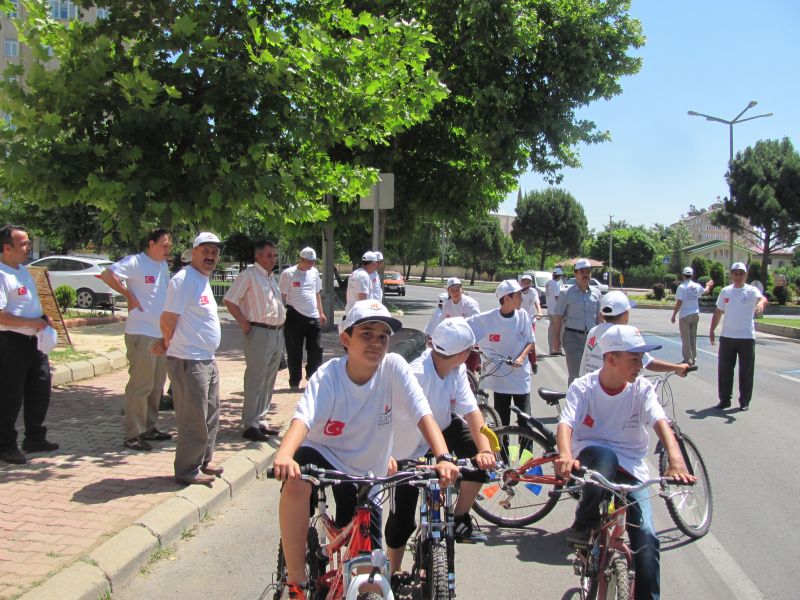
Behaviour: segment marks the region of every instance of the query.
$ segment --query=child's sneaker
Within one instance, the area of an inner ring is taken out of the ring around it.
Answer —
[[[281,600],[306,600],[307,597],[306,592],[307,586],[302,584],[286,583],[284,586]]]
[[[463,543],[470,543],[485,542],[488,538],[481,533],[478,525],[474,518],[467,514],[455,517],[454,520],[455,524],[454,535],[456,542]]]

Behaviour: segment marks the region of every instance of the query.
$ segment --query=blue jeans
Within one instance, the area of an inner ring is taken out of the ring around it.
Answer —
[[[629,495],[629,502],[635,502],[628,507],[626,518],[630,547],[634,556],[635,580],[635,600],[658,600],[660,596],[660,544],[653,525],[651,504],[649,498],[651,493],[648,488]],[[629,474],[619,471],[619,461],[613,450],[600,446],[590,446],[583,449],[577,457],[582,466],[597,471],[610,480],[621,483],[636,483],[636,479]],[[599,505],[608,494],[601,487],[588,485],[582,489],[581,497],[576,513],[574,527],[585,528],[596,527],[599,522]]]

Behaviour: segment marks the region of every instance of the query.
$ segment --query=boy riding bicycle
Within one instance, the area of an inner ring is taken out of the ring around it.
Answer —
[[[300,479],[300,466],[309,464],[357,475],[387,473],[396,418],[408,418],[413,420],[437,457],[436,468],[443,486],[450,485],[458,475],[458,469],[447,452],[447,447],[421,388],[404,359],[396,354],[387,354],[390,336],[402,327],[400,321],[392,317],[382,304],[374,300],[362,300],[354,304],[340,327],[340,339],[347,352],[346,356],[328,361],[311,378],[274,459],[274,477],[284,481],[279,508],[281,536],[287,569],[287,598],[305,599],[305,547],[311,511],[311,484]],[[356,487],[346,484],[332,486],[336,505],[336,526],[343,526],[353,518],[356,501]]]
[[[696,480],[689,472],[651,382],[637,377],[642,369],[642,354],[662,347],[646,344],[636,328],[625,325],[614,325],[597,341],[603,355],[603,368],[576,379],[569,387],[565,405],[557,431],[558,458],[556,462],[556,474],[568,479],[573,469],[583,466],[596,470],[609,479],[629,483],[649,479],[649,471],[645,461],[648,450],[648,427],[652,427],[665,447],[669,462],[665,477],[672,477],[687,483]],[[628,508],[627,530],[635,563],[635,590],[637,599],[658,599],[660,593],[659,542],[654,529],[647,489],[630,494],[632,503]],[[599,506],[605,493],[595,486],[586,486],[583,490],[572,528],[567,537],[569,543],[578,546],[588,546],[592,531],[599,525]]]
[[[467,379],[465,361],[475,341],[471,328],[461,316],[442,321],[434,330],[431,341],[432,347],[411,363],[411,368],[429,401],[433,416],[442,431],[448,446],[459,458],[472,457],[480,470],[464,474],[454,512],[456,540],[467,542],[484,541],[474,533],[469,511],[486,477],[485,470],[494,466],[495,458],[487,439],[480,431],[485,423]],[[406,543],[415,530],[415,512],[419,490],[408,484],[396,486],[392,491],[391,508],[385,528],[387,552],[393,574],[400,570]],[[416,423],[408,419],[399,419],[392,449],[392,459],[401,460],[423,457],[430,448],[415,427]]]

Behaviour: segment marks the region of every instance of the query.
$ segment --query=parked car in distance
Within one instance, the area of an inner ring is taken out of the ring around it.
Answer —
[[[81,308],[91,308],[103,305],[111,305],[113,297],[122,298],[100,279],[100,275],[113,261],[93,257],[54,255],[33,261],[26,266],[33,267],[43,267],[48,269],[49,277],[53,290],[63,285],[67,285],[76,290],[77,296],[76,307]]]
[[[545,287],[547,282],[552,278],[551,272],[527,270],[524,274],[528,274],[532,277],[533,281],[532,285],[536,290],[539,296],[540,303],[542,307],[546,307],[546,298]]]
[[[385,294],[394,293],[401,296],[404,296],[406,292],[404,279],[399,272],[391,271],[385,271],[383,277],[383,289]]]
[[[597,279],[592,277],[589,282],[590,287],[595,287],[599,288],[602,294],[608,293],[608,285],[606,284],[600,283]],[[575,284],[575,278],[573,277],[566,280],[565,287],[568,287]]]

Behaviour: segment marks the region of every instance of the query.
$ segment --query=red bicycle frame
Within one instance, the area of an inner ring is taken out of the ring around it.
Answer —
[[[344,570],[346,562],[361,555],[370,553],[372,549],[372,541],[370,535],[370,528],[372,515],[370,509],[364,506],[358,506],[352,520],[341,529],[337,528],[330,517],[325,513],[317,517],[318,523],[323,528],[326,539],[331,540],[322,546],[322,551],[328,560],[328,570],[319,579],[317,585],[321,588],[329,589],[326,599],[331,600],[343,598],[345,589],[345,574]]]

